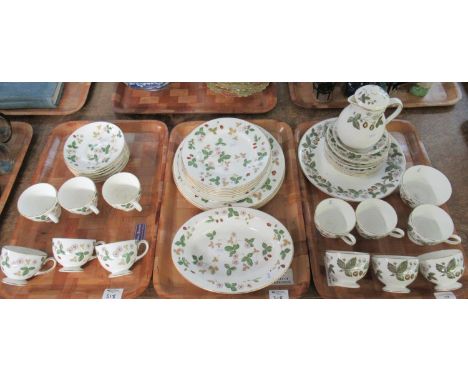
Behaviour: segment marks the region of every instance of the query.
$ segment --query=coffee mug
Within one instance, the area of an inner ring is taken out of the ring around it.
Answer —
[[[460,236],[453,234],[454,228],[454,224],[450,216],[442,209],[433,205],[425,204],[417,207],[410,213],[408,224],[408,236],[415,244],[422,245],[434,245],[444,243],[455,245],[460,244],[461,240]]]
[[[58,272],[83,272],[82,266],[88,262],[96,258],[94,255],[94,249],[96,245],[106,244],[101,241],[97,242],[91,239],[54,238],[52,240],[52,248],[54,256],[57,261],[62,267]]]
[[[324,237],[333,238],[340,238],[347,244],[353,246],[356,242],[356,238],[350,232],[354,227],[356,223],[356,218],[355,213],[350,204],[342,200],[334,198],[329,198],[322,201],[317,205],[314,216],[314,221],[318,230]]]
[[[106,270],[110,272],[109,278],[113,278],[128,275],[132,273],[130,270],[133,264],[145,256],[149,248],[149,243],[145,240],[138,241],[136,240],[128,240],[119,242],[104,244],[96,246],[96,251],[99,262]],[[141,245],[146,246],[142,254],[138,255],[138,251]]]
[[[435,290],[439,292],[456,290],[462,287],[462,284],[457,281],[463,276],[464,270],[464,257],[462,251],[455,249],[447,249],[438,251],[430,252],[419,256],[420,270],[424,277],[429,281],[435,285]]]
[[[374,272],[379,280],[384,284],[383,290],[387,292],[396,293],[409,293],[410,289],[406,287],[411,284],[417,277],[419,266],[419,262],[417,257],[411,256],[385,255],[374,255],[372,258],[372,264]]]
[[[72,213],[84,215],[87,215],[92,213],[99,214],[99,210],[97,208],[98,193],[94,183],[90,178],[80,176],[67,180],[60,188],[58,192],[58,199],[60,206]]]
[[[130,211],[135,209],[142,212],[142,208],[139,202],[141,195],[141,187],[140,182],[136,176],[130,173],[121,172],[123,173],[117,173],[106,180],[103,186],[102,191],[103,196],[107,203],[114,208],[126,211]]]
[[[44,222],[51,222],[58,223],[61,212],[61,208],[58,202],[56,189],[52,185],[45,183],[38,183],[27,188],[20,196],[17,203],[17,209],[21,215],[33,221]]]
[[[5,284],[19,286],[23,286],[27,285],[27,280],[34,276],[37,276],[49,273],[56,267],[56,261],[52,257],[48,257],[47,253],[39,250],[17,246],[3,246],[0,257],[0,268],[7,277],[1,281]],[[42,271],[40,270],[46,262],[52,262],[52,266],[48,269]]]
[[[369,253],[360,252],[327,250],[325,254],[325,268],[329,286],[337,286],[349,288],[359,288],[360,286],[357,282],[365,276],[368,270],[370,257]]]
[[[451,184],[445,175],[441,172],[433,167],[421,165],[413,166],[406,170],[402,178],[402,182],[400,188],[400,195],[403,201],[408,205],[413,208],[423,204],[430,204],[439,206],[447,202],[451,196],[452,190]]]
[[[399,228],[396,228],[398,218],[395,209],[388,203],[379,199],[367,199],[359,204],[356,210],[356,226],[357,230],[361,236],[367,239],[379,239],[388,236],[398,238],[402,238],[405,234],[403,230]]]

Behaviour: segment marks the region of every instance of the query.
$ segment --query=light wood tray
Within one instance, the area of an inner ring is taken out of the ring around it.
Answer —
[[[10,140],[7,144],[10,150],[10,154],[14,160],[14,166],[10,174],[0,175],[0,215],[4,208],[19,172],[32,138],[33,132],[32,126],[30,124],[22,122],[11,122],[13,134]]]
[[[64,84],[63,92],[61,98],[57,107],[48,109],[12,109],[0,110],[0,111],[6,115],[68,115],[74,113],[82,108],[85,103],[91,86],[90,82],[81,83],[77,82],[69,82]]]
[[[462,246],[443,244],[432,246],[419,246],[411,242],[406,236],[402,239],[391,238],[391,237],[378,240],[369,240],[362,238],[354,229],[353,233],[357,239],[357,244],[353,247],[346,245],[341,239],[329,239],[322,236],[316,229],[313,219],[315,208],[319,202],[326,198],[330,197],[313,186],[301,172],[300,180],[304,217],[306,225],[312,275],[316,289],[321,297],[330,298],[434,298],[433,284],[428,281],[420,274],[415,282],[410,285],[411,293],[407,294],[398,294],[383,292],[381,283],[375,276],[370,266],[368,273],[359,283],[361,287],[357,289],[328,287],[324,263],[324,255],[326,250],[339,250],[358,251],[379,254],[417,255],[441,249],[459,249],[463,251]],[[426,151],[413,125],[406,121],[400,120],[394,120],[388,125],[388,129],[397,140],[403,149],[408,167],[419,164],[430,165]],[[410,207],[406,206],[401,199],[397,190],[384,199],[394,207],[398,215],[398,226],[406,231],[408,218],[411,211]],[[468,267],[466,267],[464,275],[459,281],[464,284],[462,288],[453,292],[458,298],[468,298]],[[318,121],[311,121],[300,124],[295,131],[297,144],[305,132]],[[354,209],[359,203],[351,203]],[[445,205],[441,208],[447,209]]]
[[[428,94],[424,97],[418,97],[413,95],[408,92],[410,86],[404,85],[395,91],[391,92],[391,97],[399,98],[402,101],[405,108],[431,107],[440,106],[450,106],[455,104],[462,99],[462,94],[458,84],[454,82],[444,82],[442,83],[434,83]],[[289,83],[289,88],[291,99],[298,106],[305,108],[317,108],[324,109],[343,108],[349,104],[344,94],[343,90],[344,84],[342,83],[337,84],[328,102],[321,102],[317,100],[313,88],[313,84],[309,82],[300,82],[298,83]]]
[[[294,255],[292,265],[294,285],[284,286],[273,285],[258,291],[246,294],[232,295],[219,294],[206,291],[195,286],[184,279],[174,267],[171,256],[171,247],[173,238],[177,231],[188,219],[201,212],[184,199],[177,189],[172,177],[172,163],[175,152],[184,137],[203,122],[195,121],[182,123],[178,125],[171,131],[165,175],[163,200],[162,204],[156,251],[156,260],[154,266],[153,283],[158,296],[169,298],[268,298],[270,289],[288,289],[290,298],[299,297],[306,293],[310,284],[310,272],[300,194],[296,156],[296,146],[291,128],[285,123],[272,120],[255,120],[251,122],[263,127],[273,135],[281,145],[286,159],[286,176],[283,184],[278,194],[265,206],[261,210],[274,216],[289,230],[294,242]]]
[[[275,107],[277,100],[276,91],[276,85],[272,83],[262,92],[248,97],[231,97],[215,93],[208,89],[205,83],[189,82],[184,83],[172,83],[166,88],[156,92],[131,89],[123,83],[118,83],[113,99],[114,112],[118,113],[139,114],[206,113],[231,113],[264,113],[269,111]]]
[[[143,192],[141,202],[143,212],[125,212],[111,208],[103,199],[101,191],[102,184],[98,184],[100,214],[87,216],[72,214],[62,209],[62,215],[58,224],[33,222],[18,215],[13,236],[8,244],[24,246],[42,250],[52,256],[51,239],[65,237],[87,238],[112,242],[133,239],[137,224],[146,224],[146,238],[149,242],[150,247],[147,255],[133,266],[131,275],[112,279],[108,279],[108,273],[99,263],[97,259],[91,261],[83,267],[85,272],[77,273],[59,273],[59,266],[49,274],[33,277],[25,287],[11,286],[0,283],[0,296],[6,298],[100,298],[106,288],[124,288],[123,298],[137,297],[146,289],[150,281],[154,259],[155,243],[168,138],[167,126],[160,121],[140,121],[119,121],[115,122],[123,131],[131,153],[130,160],[124,171],[133,172],[140,180]],[[62,157],[64,143],[68,136],[79,127],[88,121],[73,121],[64,123],[53,129],[44,148],[31,183],[48,182],[58,189],[65,181],[73,176],[66,167]]]

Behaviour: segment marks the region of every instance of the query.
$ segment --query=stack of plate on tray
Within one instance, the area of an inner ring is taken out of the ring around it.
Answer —
[[[109,122],[95,122],[82,126],[71,134],[65,143],[63,152],[65,164],[72,173],[76,176],[85,176],[96,182],[101,182],[116,173],[122,171],[127,164],[130,156],[130,152],[125,140],[124,135],[119,127]]]
[[[367,175],[376,172],[386,162],[391,142],[390,137],[386,130],[379,141],[374,145],[364,150],[353,149],[343,144],[336,132],[336,124],[334,123],[328,126],[325,138],[325,153],[328,160],[333,165],[339,170],[349,175]]]
[[[209,89],[217,93],[220,93],[228,96],[241,97],[246,97],[263,91],[269,84],[269,82],[218,82],[214,83],[208,83],[207,85]]]
[[[280,188],[285,174],[285,161],[281,147],[274,137],[262,128],[244,120],[232,118],[219,118],[205,123],[194,129],[181,143],[176,152],[173,163],[173,174],[174,180],[181,194],[193,205],[203,210],[233,205],[246,207],[258,208],[269,202],[276,194]]]

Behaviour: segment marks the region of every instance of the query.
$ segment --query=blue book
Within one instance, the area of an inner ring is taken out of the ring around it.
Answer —
[[[56,108],[60,100],[62,94],[63,86],[63,82],[0,82],[0,109],[21,109],[44,108]]]

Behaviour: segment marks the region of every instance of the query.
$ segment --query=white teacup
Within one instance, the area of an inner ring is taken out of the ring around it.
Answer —
[[[87,215],[92,213],[99,214],[99,211],[97,207],[98,195],[96,187],[93,181],[86,177],[76,177],[68,180],[61,186],[58,192],[58,200],[61,206],[68,211],[76,214]]]
[[[454,228],[454,224],[447,212],[436,206],[427,204],[416,207],[409,216],[408,227],[408,236],[415,244],[422,245],[434,245],[444,243],[455,245],[460,244],[461,240],[460,236],[453,234]]]
[[[349,288],[359,288],[360,286],[357,282],[365,276],[368,270],[369,266],[370,255],[368,253],[345,251],[335,251],[327,250],[325,254],[325,265],[328,282],[330,286],[337,286]]]
[[[52,185],[45,183],[38,183],[27,188],[20,196],[17,203],[17,209],[21,215],[33,221],[44,222],[51,222],[58,223],[61,212],[61,209],[57,199],[57,191]]]
[[[458,289],[462,287],[462,283],[456,282],[463,276],[464,270],[464,259],[463,254],[460,250],[454,249],[449,249],[447,250],[441,250],[427,253],[419,256],[420,270],[424,277],[435,285],[435,290],[440,292],[445,291],[450,291]]]
[[[402,238],[405,234],[403,230],[399,228],[396,228],[398,218],[395,209],[388,203],[382,200],[376,199],[367,199],[359,204],[356,210],[356,226],[357,230],[361,236],[367,239],[379,239],[387,236],[391,236],[397,238]]]
[[[82,266],[88,262],[96,258],[94,254],[94,249],[96,245],[106,244],[102,241],[96,242],[95,240],[87,239],[56,238],[55,238],[52,238],[52,247],[54,256],[57,261],[62,267],[58,272],[83,272]]]
[[[379,255],[374,255],[372,258],[373,269],[377,277],[384,285],[383,290],[387,292],[396,293],[409,293],[410,289],[406,287],[411,284],[417,277],[419,265],[418,258],[413,256],[380,255]]]
[[[408,205],[413,208],[423,204],[430,204],[440,206],[448,201],[452,192],[452,187],[447,177],[441,172],[433,167],[421,165],[413,166],[406,170],[402,178],[402,182],[400,188],[400,195],[403,201]]]
[[[139,202],[141,195],[141,187],[139,179],[134,174],[123,172],[114,175],[107,179],[103,185],[102,192],[104,198],[108,204],[117,209],[128,211],[135,209],[142,212],[142,208]]]
[[[340,238],[347,244],[353,246],[356,242],[356,238],[350,232],[354,227],[356,223],[356,218],[355,213],[350,204],[342,200],[334,198],[329,198],[322,201],[317,205],[314,216],[314,222],[319,232],[324,236],[330,238]]]
[[[46,274],[52,271],[56,265],[56,261],[52,257],[48,257],[47,253],[34,249],[16,246],[3,246],[0,258],[0,268],[7,277],[2,280],[3,283],[16,286],[23,286],[27,285],[27,280],[34,276]],[[53,265],[49,269],[42,271],[40,270],[45,263],[50,261]]]
[[[111,272],[108,278],[113,278],[128,275],[132,273],[130,270],[133,264],[145,256],[149,248],[149,243],[145,240],[138,241],[136,240],[129,240],[106,244],[96,246],[96,251],[99,262],[107,271]],[[138,255],[138,250],[142,244],[145,248],[142,254]]]

